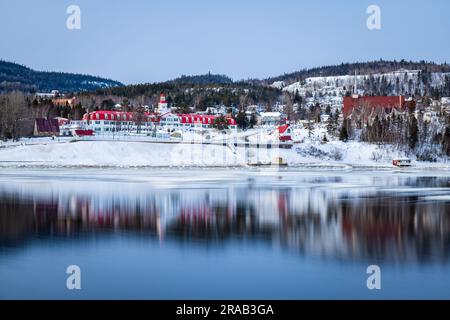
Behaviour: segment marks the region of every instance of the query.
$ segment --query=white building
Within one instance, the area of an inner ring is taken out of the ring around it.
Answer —
[[[171,111],[169,108],[168,103],[166,99],[166,96],[163,92],[160,96],[160,100],[158,104],[157,110],[156,112],[162,115],[163,114],[165,114],[171,112]]]
[[[265,126],[276,126],[280,124],[281,123],[282,115],[280,112],[261,112],[260,115],[259,121],[260,125]]]

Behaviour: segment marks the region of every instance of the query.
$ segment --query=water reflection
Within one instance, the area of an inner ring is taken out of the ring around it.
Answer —
[[[0,180],[0,247],[17,248],[37,238],[51,239],[55,237],[73,239],[93,235],[100,236],[111,232],[154,235],[157,241],[171,240],[216,245],[233,239],[266,242],[306,255],[310,254],[335,259],[374,259],[403,263],[409,261],[447,263],[450,251],[450,179],[446,177],[425,177],[394,175],[343,175],[330,177],[285,173],[278,176],[245,178],[234,180],[224,179],[217,182],[217,178],[189,183],[161,175],[155,180],[136,181],[103,179],[69,181],[61,178],[22,177]],[[432,196],[439,196],[439,200],[432,200]]]

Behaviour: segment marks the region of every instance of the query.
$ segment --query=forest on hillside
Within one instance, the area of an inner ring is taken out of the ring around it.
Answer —
[[[243,82],[229,83],[231,84],[216,83],[200,84],[184,82],[164,82],[166,83],[144,84],[134,85],[96,90],[95,94],[84,93],[83,96],[92,96],[97,99],[114,99],[120,96],[134,104],[157,105],[160,93],[166,93],[169,104],[183,112],[188,112],[191,107],[197,111],[204,111],[209,107],[220,105],[231,107],[243,108],[245,106],[256,104],[271,106],[278,102],[282,94],[281,90],[267,86],[255,85]]]
[[[183,75],[180,77],[173,80],[167,81],[168,83],[177,84],[193,84],[197,85],[220,84],[231,84],[235,81],[229,77],[225,75],[214,74],[208,73],[209,74],[201,75],[195,75],[193,76]]]
[[[18,64],[0,60],[0,92],[10,92],[14,91],[31,92],[49,92],[53,90],[58,90],[63,93],[86,91],[93,91],[99,88],[118,86],[124,86],[120,82],[93,76],[79,74],[75,74],[59,72],[48,72],[36,71]]]
[[[450,65],[446,63],[442,64],[438,64],[431,62],[421,61],[417,62],[401,60],[385,61],[387,60],[380,60],[367,62],[345,63],[337,65],[325,66],[308,69],[304,69],[299,71],[265,79],[257,82],[265,84],[271,84],[276,81],[284,81],[287,85],[296,82],[300,82],[310,77],[334,76],[351,75],[357,74],[366,75],[381,73],[386,73],[402,69],[413,70],[419,70],[430,73],[435,72],[442,72],[440,73],[450,72]]]

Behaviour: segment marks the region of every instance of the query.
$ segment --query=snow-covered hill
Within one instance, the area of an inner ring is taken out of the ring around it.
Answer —
[[[384,86],[389,91],[385,94],[405,94],[406,92],[413,93],[418,89],[423,91],[428,83],[428,75],[424,76],[420,70],[400,70],[395,72],[385,73],[381,73],[370,75],[356,75],[356,81],[358,89],[360,93],[372,93],[365,91],[374,90],[384,90]],[[299,94],[304,95],[308,92],[312,93],[323,90],[336,92],[336,94],[341,94],[346,91],[352,91],[355,83],[355,76],[351,75],[344,75],[342,76],[336,76],[314,77],[308,78],[303,82],[297,82],[284,87],[283,90],[293,93],[298,91]],[[446,77],[450,77],[450,73],[431,73],[429,76],[429,83],[430,87],[439,87],[444,85]],[[279,86],[279,83],[273,84]]]

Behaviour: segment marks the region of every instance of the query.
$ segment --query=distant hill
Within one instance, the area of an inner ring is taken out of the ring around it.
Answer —
[[[34,91],[48,92],[52,90],[58,90],[61,92],[93,91],[99,89],[120,86],[124,85],[122,83],[108,79],[88,75],[54,72],[48,72],[36,71],[18,64],[0,60],[0,92],[18,90],[28,92],[36,92]]]
[[[345,87],[346,92],[353,87],[354,75],[357,71],[358,89],[369,95],[388,95],[429,96],[437,99],[444,96],[450,96],[450,65],[422,61],[418,62],[404,61],[389,61],[379,60],[377,61],[350,63],[306,69],[266,79],[251,79],[236,81],[225,75],[210,74],[182,76],[173,80],[156,83],[147,83],[105,88],[91,93],[105,97],[114,96],[139,101],[146,100],[148,105],[156,105],[162,92],[166,93],[169,101],[173,106],[184,108],[194,106],[199,110],[203,110],[210,106],[219,105],[234,106],[258,104],[265,105],[273,105],[277,102],[283,101],[283,90],[293,93],[302,91],[306,96],[317,90],[321,90],[327,86],[336,86]]]
[[[437,63],[423,61],[417,62],[401,60],[402,61],[391,61],[379,60],[377,61],[350,63],[343,63],[338,65],[318,67],[316,68],[306,69],[266,79],[260,81],[261,84],[271,84],[275,82],[283,82],[287,85],[304,80],[311,77],[341,76],[348,75],[354,75],[355,71],[359,74],[367,75],[374,74],[386,73],[400,70],[401,69],[427,71],[425,72],[445,73],[450,72],[450,64],[435,64]]]
[[[209,74],[202,75],[198,75],[188,76],[184,75],[180,77],[170,81],[167,83],[184,84],[204,85],[213,84],[232,84],[233,80],[227,76],[226,75],[222,75],[207,73]]]

